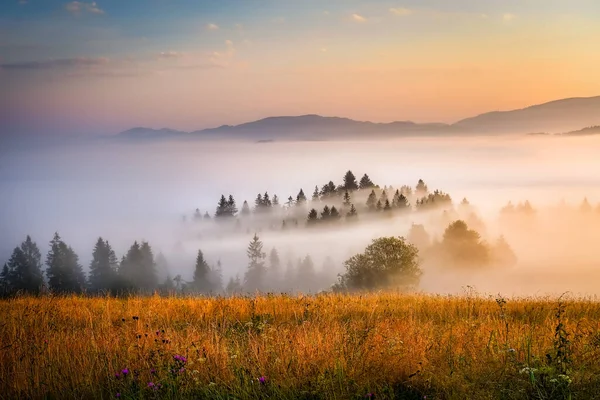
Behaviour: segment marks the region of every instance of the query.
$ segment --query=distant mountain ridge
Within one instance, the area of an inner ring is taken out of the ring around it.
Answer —
[[[430,136],[456,134],[473,135],[524,134],[531,132],[569,132],[578,130],[583,126],[593,126],[600,125],[600,96],[584,98],[571,98],[558,100],[517,110],[491,112],[461,120],[453,124],[437,123],[417,123],[410,121],[398,121],[387,123],[378,123],[366,121],[358,121],[347,118],[322,116],[313,114],[297,116],[284,116],[270,117],[238,125],[224,125],[219,127],[187,132],[167,128],[157,129],[138,127],[120,133],[116,137],[135,140],[150,140],[176,138],[194,139],[199,138],[243,138],[261,141],[267,141],[287,139],[300,140],[315,140],[375,138],[390,138],[404,136]]]

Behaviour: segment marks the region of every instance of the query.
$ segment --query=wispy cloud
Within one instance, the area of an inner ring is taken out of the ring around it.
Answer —
[[[400,7],[398,8],[390,8],[389,11],[393,14],[399,16],[407,16],[413,14],[413,10],[406,8]]]
[[[504,13],[502,17],[504,21],[509,22],[516,18],[516,15],[509,13]]]
[[[214,23],[210,23],[206,25],[206,29],[208,30],[212,30],[212,31],[220,29],[218,28],[220,27],[216,24]]]
[[[34,61],[14,63],[8,63],[0,64],[0,69],[11,70],[36,70],[59,69],[71,69],[83,67],[90,67],[104,65],[108,64],[111,61],[107,58],[97,57],[95,58],[81,57],[69,58],[39,61]]]
[[[65,9],[69,12],[75,15],[78,15],[82,13],[88,13],[101,15],[106,13],[101,9],[99,8],[96,2],[87,2],[73,1],[65,4]]]
[[[365,22],[366,20],[366,18],[360,15],[355,13],[356,14],[352,14],[352,17],[353,21],[358,22]]]
[[[166,51],[168,52],[163,52],[159,53],[158,58],[164,59],[168,59],[179,58],[183,56],[184,55],[180,52],[172,51]]]

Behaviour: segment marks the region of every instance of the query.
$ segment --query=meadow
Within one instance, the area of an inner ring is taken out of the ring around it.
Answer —
[[[404,399],[600,399],[600,304],[593,299],[484,297],[468,290],[461,296],[386,293],[304,296],[268,295],[253,297],[186,298],[176,297],[19,297],[0,301],[0,399],[139,399],[209,398],[214,399],[276,398],[333,399],[387,398]]]

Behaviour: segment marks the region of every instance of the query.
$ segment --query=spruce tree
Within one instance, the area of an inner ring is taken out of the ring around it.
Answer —
[[[383,209],[383,211],[391,211],[392,209],[390,202],[387,198],[385,201],[385,203]]]
[[[330,211],[330,217],[329,217],[331,221],[336,221],[340,219],[341,217],[338,211],[335,206],[332,206],[331,210]]]
[[[263,199],[262,194],[259,193],[256,198],[255,201],[255,212],[262,212],[264,208],[264,203]]]
[[[85,276],[81,266],[78,261],[78,257],[72,248],[67,245],[56,232],[50,244],[50,249],[47,255],[46,262],[47,267],[46,272],[48,279],[48,284],[51,291],[58,293],[79,293],[85,288]]]
[[[223,195],[222,195],[218,203],[218,205],[216,209],[215,216],[217,218],[221,218],[227,216],[228,210],[228,202],[225,196]]]
[[[244,279],[244,289],[249,292],[261,291],[264,290],[265,272],[265,253],[262,251],[263,245],[258,236],[255,234],[247,249],[247,254],[249,261],[248,267]]]
[[[424,181],[421,179],[420,178],[416,186],[415,191],[417,195],[417,196],[421,197],[422,196],[426,196],[429,192],[428,193],[428,188]]]
[[[301,205],[305,203],[307,200],[307,199],[302,189],[301,188],[296,198],[296,203],[297,205]]]
[[[268,192],[264,192],[266,193],[263,196],[263,206],[265,209],[269,209],[272,205],[272,203],[269,196]]]
[[[156,275],[156,266],[153,253],[151,247],[148,242],[144,241],[141,246],[140,250],[142,258],[142,262],[140,268],[140,279],[139,280],[141,288],[147,291],[151,291],[157,288],[158,282]]]
[[[211,271],[209,266],[201,250],[198,250],[193,278],[192,286],[196,292],[206,294],[211,292]]]
[[[378,200],[376,206],[376,211],[382,211],[383,206],[381,200]]]
[[[236,215],[238,211],[235,200],[234,199],[232,195],[230,194],[228,198],[226,210],[226,216],[230,217],[234,217]]]
[[[346,219],[350,221],[356,219],[358,215],[355,207],[352,203],[350,209],[346,215]]]
[[[119,274],[127,283],[130,287],[148,292],[154,290],[157,286],[157,282],[154,259],[151,248],[147,242],[142,242],[142,246],[136,241],[130,248],[121,263],[119,270]]]
[[[351,197],[348,190],[346,188],[346,190],[343,197],[343,204],[345,207],[349,207],[351,203]]]
[[[360,189],[365,189],[374,188],[375,186],[367,174],[364,174],[360,181],[359,186]]]
[[[330,208],[326,205],[321,213],[321,221],[325,222],[329,220],[331,215],[331,213]]]
[[[216,267],[211,270],[211,289],[212,293],[220,293],[224,290],[223,283],[223,276],[222,263],[218,259]]]
[[[90,264],[89,281],[89,286],[91,290],[95,292],[112,290],[116,282],[118,263],[116,256],[109,243],[100,237],[99,237],[94,248],[92,255],[92,260]]]
[[[350,171],[351,170],[347,171],[343,179],[343,188],[347,191],[353,191],[358,189],[358,184],[357,184],[355,175]]]
[[[31,293],[35,294],[39,293],[44,283],[41,268],[41,254],[35,242],[34,243],[28,234],[25,241],[21,243],[20,247],[15,248],[6,266],[7,270],[4,278],[5,290],[12,293],[16,292]]]
[[[370,212],[371,211],[376,211],[377,199],[375,191],[376,190],[372,190],[368,197],[366,204],[366,205]]]
[[[272,206],[274,207],[278,207],[280,205],[278,196],[275,194],[272,199]]]
[[[315,186],[315,189],[312,196],[312,201],[314,201],[315,202],[320,200],[320,192],[318,186]]]
[[[244,201],[241,212],[241,214],[244,218],[245,217],[249,216],[251,213],[249,205],[247,201]]]
[[[312,209],[311,209],[308,215],[307,221],[307,225],[311,226],[316,224],[319,220],[318,213],[314,208]]]

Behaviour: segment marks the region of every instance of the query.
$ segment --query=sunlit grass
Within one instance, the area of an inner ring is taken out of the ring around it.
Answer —
[[[71,297],[26,297],[0,301],[0,398],[153,398],[364,398],[373,395],[377,398],[432,399],[516,399],[593,398],[600,393],[600,303],[589,300],[563,300],[566,312],[560,318],[568,336],[557,349],[558,300],[549,298],[500,300],[474,296],[450,297],[381,293],[357,295],[325,295],[314,297],[267,296],[252,298],[188,298],[134,297],[126,299]],[[558,366],[558,361],[566,361],[564,372]],[[563,358],[557,359],[557,351],[566,350]]]

